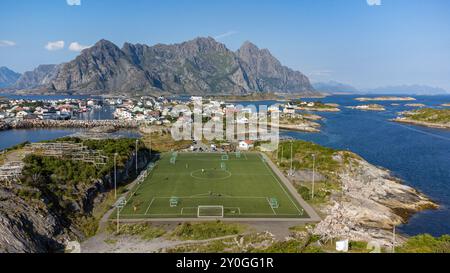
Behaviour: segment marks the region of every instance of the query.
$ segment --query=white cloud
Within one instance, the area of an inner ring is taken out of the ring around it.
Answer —
[[[71,6],[80,6],[81,4],[81,0],[66,0],[67,4]]]
[[[72,42],[69,46],[69,50],[77,52],[79,52],[90,47],[92,46],[90,46],[82,45],[77,42]]]
[[[381,4],[381,0],[366,0],[368,5],[371,6],[380,6]]]
[[[11,47],[16,45],[17,44],[13,41],[5,40],[0,40],[0,47]]]
[[[45,49],[49,50],[50,51],[54,51],[63,49],[65,45],[65,42],[63,41],[55,41],[53,42],[48,42],[45,47]]]
[[[236,31],[229,31],[225,33],[223,33],[213,37],[214,39],[219,40],[233,35],[239,33]]]

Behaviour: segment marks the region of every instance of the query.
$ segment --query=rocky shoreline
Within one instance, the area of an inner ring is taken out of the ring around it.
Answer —
[[[355,98],[355,100],[363,102],[370,101],[415,101],[416,99],[412,97],[405,97],[387,96],[384,96],[380,97],[373,97],[375,98],[369,97],[363,97]]]
[[[398,117],[394,119],[391,119],[391,121],[408,124],[421,126],[433,128],[442,129],[450,129],[450,123],[444,124],[427,122],[423,121],[419,121],[404,117]]]
[[[296,107],[296,110],[305,111],[322,112],[340,112],[341,110],[337,107],[322,108],[312,107]]]
[[[347,238],[353,241],[375,241],[382,246],[392,246],[392,230],[396,226],[406,223],[411,215],[422,210],[439,208],[437,204],[421,193],[409,186],[402,184],[400,180],[392,176],[389,171],[375,166],[354,155],[349,161],[340,175],[339,179],[342,185],[342,193],[332,197],[331,202],[318,208],[326,217],[315,227],[314,233],[324,239]],[[344,152],[339,152],[336,158],[345,159]],[[401,236],[396,243],[401,243]]]
[[[305,132],[316,133],[320,132],[320,128],[319,130],[320,124],[313,122],[304,122],[306,123],[298,124],[281,124],[281,123],[276,126],[277,125],[271,125],[272,127],[276,127],[282,130],[287,130]]]
[[[345,108],[352,109],[366,111],[383,111],[387,110],[381,105],[375,104],[370,104],[366,105],[350,106],[348,106]]]

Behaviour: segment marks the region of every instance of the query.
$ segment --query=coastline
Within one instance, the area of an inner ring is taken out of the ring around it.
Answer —
[[[340,109],[336,107],[337,108],[323,108],[305,107],[296,107],[296,110],[305,111],[322,112],[338,112],[342,111]]]
[[[445,124],[433,123],[421,121],[413,120],[408,118],[402,117],[399,117],[395,118],[390,120],[390,121],[407,124],[416,125],[426,127],[439,129],[443,129],[450,130],[450,124]]]
[[[83,120],[17,120],[12,122],[0,122],[0,131],[12,129],[22,129],[45,128],[78,128],[89,129],[97,127],[111,127],[117,130],[120,129],[137,129],[143,123],[135,121],[113,120],[91,120],[87,121]]]

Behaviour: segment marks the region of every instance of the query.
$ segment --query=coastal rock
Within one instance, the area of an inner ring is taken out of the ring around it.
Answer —
[[[14,193],[23,186],[19,184],[14,184],[10,188],[0,183],[0,253],[20,253],[24,252],[33,253],[53,252],[62,251],[68,241],[83,239],[83,235],[76,223],[66,217],[66,215],[49,207],[45,199],[38,199],[36,198],[26,199]],[[94,181],[89,185],[77,188],[80,198],[76,200],[71,200],[73,210],[82,215],[89,216],[95,205],[104,198],[104,194],[112,188],[114,183],[113,174],[109,174],[101,179]],[[128,181],[134,173],[135,164],[135,156],[132,155],[123,168],[119,169],[117,176],[118,181]],[[150,154],[141,152],[138,159],[138,168],[142,169],[147,165],[150,160]]]
[[[344,171],[340,176],[342,187],[342,195],[335,197],[331,204],[322,208],[322,213],[327,215],[324,220],[317,225],[314,231],[317,234],[326,239],[339,238],[348,238],[355,241],[369,241],[374,240],[385,246],[391,245],[393,227],[406,222],[410,215],[418,211],[431,208],[437,208],[437,205],[422,194],[407,185],[401,184],[399,180],[392,176],[388,171],[372,165],[360,158],[352,158]]]

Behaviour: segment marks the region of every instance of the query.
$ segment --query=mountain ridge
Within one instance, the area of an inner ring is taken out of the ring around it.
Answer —
[[[39,67],[32,73],[25,73],[13,87],[17,89],[29,89],[59,93],[101,94],[130,92],[182,94],[191,95],[224,94],[247,94],[258,92],[316,94],[314,89],[306,76],[283,65],[266,49],[260,49],[249,42],[244,43],[241,48],[234,52],[230,50],[223,44],[210,37],[199,37],[191,40],[175,44],[158,44],[151,46],[140,44],[123,43],[122,48],[107,40],[101,39],[93,46],[83,50],[74,60],[52,67],[47,67],[48,74],[41,73],[45,70]]]
[[[0,68],[0,88],[8,87],[12,85],[20,78],[21,74],[14,71],[8,68],[8,67],[3,66],[1,67]]]

